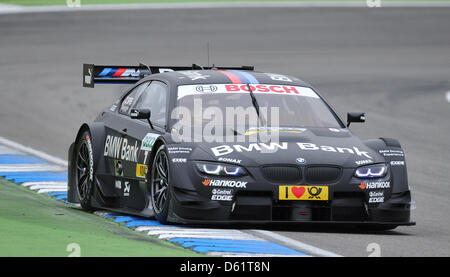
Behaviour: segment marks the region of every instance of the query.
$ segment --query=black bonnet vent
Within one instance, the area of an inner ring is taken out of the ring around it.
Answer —
[[[310,183],[330,183],[338,181],[340,178],[342,173],[342,169],[338,167],[326,166],[311,166],[306,169],[306,181]]]

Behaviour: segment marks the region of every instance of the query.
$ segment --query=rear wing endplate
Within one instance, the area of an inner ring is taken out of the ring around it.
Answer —
[[[83,87],[88,87],[93,88],[95,84],[133,84],[137,82],[148,75],[173,71],[188,70],[205,70],[209,69],[232,70],[254,70],[254,66],[228,67],[204,67],[194,64],[191,66],[148,66],[140,63],[138,66],[99,65],[89,64],[83,64]]]

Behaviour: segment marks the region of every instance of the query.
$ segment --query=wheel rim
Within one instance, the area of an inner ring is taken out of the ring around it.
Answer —
[[[162,209],[163,210],[167,200],[168,186],[169,182],[168,181],[169,171],[167,155],[163,152],[159,152],[157,156],[153,165],[153,170],[151,188],[151,192],[153,204],[154,209],[156,213],[161,213]]]
[[[88,193],[89,185],[88,186],[89,172],[89,167],[90,169],[89,160],[89,154],[87,145],[85,141],[84,140],[80,146],[77,156],[76,163],[77,182],[79,194],[81,199],[85,199]]]

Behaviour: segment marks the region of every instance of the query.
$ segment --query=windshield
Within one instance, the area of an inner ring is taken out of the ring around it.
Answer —
[[[249,92],[248,85],[244,84],[209,84],[207,85],[183,85],[178,87],[177,107],[182,107],[186,111],[190,111],[190,126],[204,126],[212,123],[217,125],[249,128],[258,126],[275,127],[324,127],[341,128],[340,124],[323,100],[310,88],[306,87],[266,84],[249,85],[262,112],[258,118],[256,108],[252,102],[252,98]],[[246,115],[244,119],[241,114]],[[234,121],[230,122],[233,117]]]

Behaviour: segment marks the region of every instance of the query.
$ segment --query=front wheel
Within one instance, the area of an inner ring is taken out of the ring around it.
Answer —
[[[151,200],[154,213],[156,218],[160,223],[165,224],[169,223],[167,219],[169,214],[170,194],[170,172],[169,161],[165,146],[161,145],[158,149],[156,153],[154,161],[153,160],[150,188]]]
[[[93,169],[94,165],[91,139],[89,131],[85,131],[80,137],[76,144],[74,160],[75,162],[74,171],[75,169],[75,178],[76,184],[78,191],[78,196],[80,204],[83,209],[87,211],[92,211],[91,199],[93,195],[94,183],[94,174]]]

